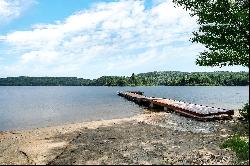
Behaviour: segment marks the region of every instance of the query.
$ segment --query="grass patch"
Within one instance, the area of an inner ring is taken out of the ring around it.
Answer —
[[[223,148],[229,148],[235,152],[237,157],[238,157],[238,159],[242,161],[249,160],[249,142],[247,142],[241,139],[239,135],[235,135],[233,136],[224,142],[222,145]]]

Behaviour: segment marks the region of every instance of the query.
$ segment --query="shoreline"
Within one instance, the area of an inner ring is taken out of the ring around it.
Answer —
[[[62,124],[58,124],[39,127],[29,128],[30,127],[18,129],[13,129],[0,131],[0,136],[7,133],[12,133],[29,132],[36,130],[47,130],[55,128],[62,128],[75,126],[79,126],[79,127],[91,124],[96,124],[96,125],[105,123],[109,123],[114,121],[118,121],[119,122],[139,119],[140,116],[141,118],[145,117],[149,114],[165,113],[167,112],[159,111],[154,111],[156,112],[146,109],[144,109],[144,113],[139,114],[121,118],[103,119],[99,120],[95,120],[79,122],[67,122]],[[241,117],[238,109],[234,109],[234,113],[233,118]],[[192,120],[194,119],[188,118],[186,118]],[[178,114],[174,113],[172,114],[176,114],[176,115]],[[213,123],[213,121],[210,122]]]
[[[163,112],[155,112],[136,115],[128,118],[94,121],[61,125],[24,130],[16,130],[0,132],[0,164],[121,164],[202,164],[232,164],[236,157],[234,153],[227,149],[220,149],[219,144],[228,137],[232,131],[232,125],[236,119],[229,121],[203,122],[197,121],[174,114]]]
[[[2,132],[3,133],[12,133],[30,131],[41,129],[55,128],[60,127],[73,126],[77,125],[81,125],[89,123],[94,123],[108,121],[123,120],[131,118],[145,113],[140,113],[142,114],[133,115],[125,117],[108,119],[100,119],[87,121],[83,121],[77,120],[76,122],[66,121],[67,122],[52,123],[48,125],[45,126],[43,125],[36,127],[26,127],[14,129],[0,130],[0,136]]]

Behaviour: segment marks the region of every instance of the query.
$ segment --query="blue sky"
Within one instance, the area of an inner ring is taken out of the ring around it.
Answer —
[[[193,43],[189,41],[193,31],[197,29],[195,18],[191,18],[187,12],[181,8],[174,8],[174,4],[170,1],[166,0],[141,0],[139,1],[131,0],[27,0],[0,0],[0,77],[15,76],[23,75],[30,76],[74,76],[88,78],[96,78],[103,75],[131,75],[131,73],[139,73],[143,72],[172,70],[177,71],[216,71],[220,70],[237,71],[245,71],[249,70],[240,66],[217,68],[219,67],[202,67],[195,65],[195,59],[199,53],[205,49],[202,45]]]

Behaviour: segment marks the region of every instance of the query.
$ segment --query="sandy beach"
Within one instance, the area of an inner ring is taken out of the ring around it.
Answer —
[[[147,113],[128,118],[107,120],[80,123],[49,127],[18,131],[0,132],[0,164],[4,165],[7,164],[224,164],[232,164],[236,159],[235,154],[228,149],[221,149],[220,145],[233,131],[232,125],[236,122],[236,118],[229,121],[203,122],[195,121],[178,115],[173,113],[159,112]]]

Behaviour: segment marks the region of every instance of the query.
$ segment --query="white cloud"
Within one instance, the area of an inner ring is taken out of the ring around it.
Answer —
[[[0,37],[0,50],[3,54],[2,62],[8,58],[13,58],[12,63],[4,64],[0,67],[0,76],[9,75],[28,75],[75,76],[92,78],[102,75],[123,74],[131,72],[131,70],[140,71],[148,66],[147,71],[151,71],[151,68],[157,69],[158,65],[162,67],[166,63],[174,63],[169,61],[172,57],[176,56],[174,64],[178,65],[178,57],[183,54],[192,55],[192,59],[203,48],[199,45],[193,45],[191,48],[188,40],[192,32],[197,26],[194,18],[191,18],[187,12],[180,8],[175,8],[171,1],[160,1],[153,6],[149,10],[144,9],[144,1],[122,0],[117,2],[100,3],[87,10],[81,11],[70,16],[64,20],[58,21],[52,24],[39,24],[33,25],[31,30],[27,31],[18,31],[7,34]]]
[[[34,63],[43,62],[41,63],[45,62],[46,64],[50,63],[58,57],[58,53],[54,51],[50,51],[44,50],[45,51],[41,50],[43,51],[34,51],[28,52],[26,53],[21,56],[21,63],[24,64],[31,62]],[[33,61],[36,60],[35,62]]]
[[[6,23],[7,23],[13,19],[20,17],[24,11],[30,7],[31,5],[35,3],[35,1],[33,0],[0,0],[0,25]]]

